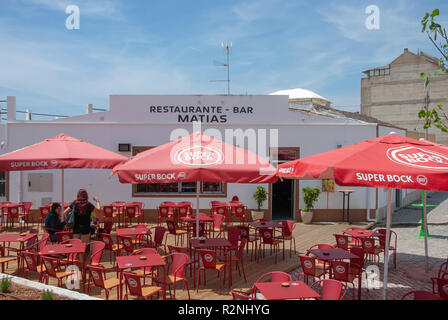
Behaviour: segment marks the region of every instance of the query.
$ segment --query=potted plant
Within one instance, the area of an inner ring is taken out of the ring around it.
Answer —
[[[266,189],[262,186],[257,186],[255,193],[254,192],[253,197],[257,203],[258,209],[258,211],[253,211],[251,212],[252,216],[252,220],[259,220],[263,218],[264,216],[264,212],[261,208],[263,204],[267,199],[267,194],[268,196]]]
[[[303,199],[305,203],[305,207],[301,210],[301,216],[302,222],[306,224],[310,224],[311,223],[313,218],[313,214],[312,209],[314,208],[314,204],[318,198],[320,194],[320,188],[318,187],[305,187],[303,188],[302,189],[303,195]]]

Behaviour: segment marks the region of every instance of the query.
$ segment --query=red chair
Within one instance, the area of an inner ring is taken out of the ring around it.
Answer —
[[[166,262],[167,261],[171,260],[169,264],[171,268],[169,272],[165,281],[162,278],[156,279],[156,282],[164,283],[169,289],[171,299],[175,299],[176,291],[176,285],[181,282],[183,284],[182,288],[184,291],[186,287],[188,295],[188,299],[190,299],[190,294],[188,286],[188,279],[184,276],[185,268],[189,261],[189,256],[183,253],[178,252],[176,253],[172,253],[165,257]],[[173,287],[173,294],[171,294],[171,287]]]
[[[40,212],[40,216],[39,223],[41,227],[42,228],[43,228],[46,217],[50,211],[50,208],[46,206],[44,206],[39,208]]]
[[[5,256],[5,247],[4,247],[0,245],[0,262],[2,273],[4,273],[5,267],[5,263],[7,268],[8,268],[9,261],[10,263],[18,258],[14,256]]]
[[[140,218],[139,222],[143,223],[145,220],[144,213],[143,208],[144,210],[144,203],[142,202],[134,202],[134,203],[137,207],[137,213],[140,217]]]
[[[157,226],[149,229],[148,233],[147,233],[150,238],[150,247],[158,249],[160,247],[165,246],[165,252],[166,250],[166,246],[163,242],[164,238],[165,238],[166,228],[161,226]],[[151,236],[151,233],[153,229],[154,231],[154,236]]]
[[[125,210],[125,217],[127,221],[127,223],[132,224],[132,221],[135,220],[139,222],[141,221],[141,219],[142,215],[138,213],[139,211],[139,209],[137,205],[126,205]]]
[[[57,242],[60,243],[61,243],[68,240],[73,239],[73,233],[71,232],[66,231],[62,231],[60,232],[56,232],[55,234],[57,238]]]
[[[188,230],[178,229],[176,222],[172,220],[166,220],[167,228],[169,233],[166,235],[173,235],[175,244],[177,247],[179,238],[180,238],[181,244],[182,246],[184,242],[184,236],[188,234]],[[166,237],[165,240],[165,247],[166,245],[166,244],[168,237]]]
[[[273,271],[275,272],[270,272],[263,275],[256,280],[255,283],[266,282],[287,282],[292,281],[292,276],[287,273],[279,271]],[[265,279],[269,278],[269,280],[268,281]]]
[[[48,244],[48,240],[50,240],[50,235],[47,233],[43,234],[42,235],[41,240],[36,243],[35,247],[37,248],[38,252],[42,251],[47,244]]]
[[[341,282],[333,279],[323,279],[315,282],[310,286],[312,288],[321,296],[321,300],[343,300],[346,294],[347,289],[345,285]],[[317,286],[317,290],[313,288],[316,284]]]
[[[228,228],[227,229],[228,237],[227,237],[229,242],[231,243],[231,247],[227,248],[231,251],[235,251],[238,250],[238,246],[240,237],[240,229],[237,227],[230,227]]]
[[[26,201],[22,202],[20,204],[22,208],[22,218],[24,222],[26,227],[29,227],[29,222],[34,223],[32,214],[31,213],[32,202]]]
[[[101,261],[102,255],[106,245],[105,245],[104,241],[94,241],[89,243],[91,255],[90,256],[88,264],[92,266],[101,266]]]
[[[146,299],[151,298],[156,294],[159,294],[162,290],[162,288],[157,286],[147,285],[142,285],[141,280],[145,278],[145,277],[132,273],[124,272],[123,274],[125,278],[126,289],[126,293],[124,297],[127,301],[129,295],[137,296],[140,299],[148,300]]]
[[[433,293],[425,291],[411,291],[402,296],[401,300],[411,300],[411,299],[406,299],[412,295],[412,300],[442,300],[443,299],[439,296]]]
[[[350,241],[349,235],[339,234],[334,234],[336,241],[336,247],[346,250],[348,250],[351,248],[356,246],[355,243],[356,242]]]
[[[260,244],[260,251],[262,246],[262,248],[263,248],[261,253],[264,257],[265,245],[269,245],[271,249],[271,255],[273,250],[274,250],[275,260],[275,265],[277,262],[277,256],[281,242],[282,243],[284,247],[284,242],[280,239],[275,239],[274,234],[274,230],[272,229],[262,228],[260,230],[262,241]]]
[[[360,301],[361,297],[361,289],[360,291],[361,282],[360,284],[361,278],[356,274],[354,274],[350,272],[350,265],[348,262],[338,261],[332,261],[331,263],[333,280],[334,279],[343,282],[347,285],[350,283],[351,284],[353,289],[352,292],[352,296],[354,300],[355,298],[355,287],[354,282],[357,278],[358,280],[358,298]]]
[[[89,265],[87,267],[89,271],[88,294],[91,295],[91,289],[94,287],[100,288],[105,290],[106,296],[106,300],[110,299],[109,298],[110,292],[113,288],[117,288],[117,297],[119,297],[119,293],[121,285],[120,279],[116,278],[111,278],[107,279],[106,274],[106,270],[104,267],[96,265],[97,266]]]
[[[2,214],[6,214],[7,215],[7,219],[6,228],[7,226],[7,229],[9,224],[9,228],[14,228],[14,219],[15,221],[16,219],[19,224],[20,228],[21,231],[23,227],[20,221],[22,217],[20,213],[20,206],[18,205],[13,205],[6,207],[2,207]]]
[[[109,252],[110,262],[114,264],[112,265],[115,266],[116,255],[117,256],[121,255],[120,254],[121,250],[123,247],[119,242],[115,244],[111,235],[106,233],[101,233],[100,236],[100,241],[102,241],[105,245],[105,249],[110,251]]]
[[[433,285],[433,292],[434,294],[438,294],[443,300],[448,300],[448,278],[431,278]],[[437,290],[436,288],[437,286]]]
[[[236,218],[239,219],[241,224],[247,222],[246,207],[243,205],[239,205],[234,207],[233,206],[233,210]]]
[[[301,273],[297,275],[297,279],[299,279],[300,275],[304,277],[304,281],[307,285],[308,283],[308,277],[312,277],[313,282],[315,278],[319,279],[323,276],[325,275],[324,269],[321,267],[317,266],[316,259],[316,258],[308,256],[301,255],[297,256],[299,257],[302,269],[302,273]]]
[[[448,274],[448,258],[447,261],[441,264],[441,265],[438,272],[437,278],[445,278]]]
[[[397,242],[398,238],[396,233],[392,230],[390,230],[390,236],[389,249],[393,254],[393,258],[394,268],[396,268],[397,247]],[[379,239],[379,248],[385,253],[386,230],[388,229],[377,229],[376,231],[382,235]]]
[[[365,257],[366,255],[364,249],[359,247],[354,247],[349,249],[350,253],[351,253],[357,256],[359,258],[351,258],[349,259],[350,269],[350,273],[351,273],[358,276],[362,279],[362,273],[365,272],[364,265],[365,261]],[[368,277],[367,272],[366,274],[366,282]]]
[[[239,202],[239,197],[235,195],[235,196],[232,197],[231,201],[234,202]]]
[[[285,258],[285,242],[289,240],[290,248],[290,259],[292,256],[292,248],[294,245],[294,253],[296,253],[297,252],[296,247],[296,243],[295,239],[293,235],[293,231],[296,225],[296,221],[292,221],[288,220],[290,221],[282,221],[281,224],[282,222],[281,236],[276,238],[279,240],[283,242],[283,261]]]
[[[255,300],[251,295],[243,291],[237,290],[231,290],[231,293],[233,300]]]
[[[121,245],[122,243],[122,248],[124,249],[127,254],[133,254],[139,250],[135,248],[134,249],[133,239],[130,237],[124,236],[120,236],[118,237],[118,241]]]
[[[157,209],[158,210],[157,223],[159,226],[163,220],[164,221],[165,221],[170,218],[173,214],[172,208],[170,206],[161,204]]]
[[[375,239],[373,238],[362,238],[361,240],[362,244],[362,248],[363,248],[366,254],[366,259],[371,262],[375,262],[375,259],[377,262],[378,267],[379,265],[380,255],[383,251],[383,250],[375,245]]]
[[[44,276],[45,282],[47,285],[50,277],[56,278],[58,282],[58,286],[62,288],[62,280],[74,274],[76,272],[74,271],[58,271],[57,265],[59,265],[59,259],[54,258],[47,256],[41,256],[41,258],[45,267],[45,272]]]
[[[23,276],[26,277],[29,272],[35,272],[39,274],[39,282],[42,282],[45,272],[45,267],[43,264],[39,263],[40,259],[40,257],[38,253],[27,251],[23,251],[22,254],[23,257],[26,265],[23,272]]]
[[[105,223],[107,221],[111,222],[110,221],[114,222],[118,215],[115,211],[115,210],[113,206],[104,206],[103,209],[104,219]],[[106,226],[103,227],[106,228]],[[112,224],[113,226],[113,223]]]
[[[205,237],[206,233],[205,227],[205,223],[203,222],[199,222],[199,237]],[[196,222],[194,222],[191,224],[191,228],[189,229],[190,233],[189,232],[189,237],[196,237]]]
[[[212,215],[217,214],[216,209],[216,207],[221,206],[222,208],[222,206],[226,207],[226,203],[224,203],[220,201],[211,201],[210,204],[211,210],[210,210]]]
[[[168,245],[168,251],[170,254],[177,253],[183,253],[187,255],[189,257],[191,257],[193,253],[192,249],[187,247],[180,247],[176,246]],[[192,272],[194,267],[194,261],[191,259],[189,259],[186,265],[186,266],[190,268],[190,277],[192,276]]]
[[[222,204],[213,207],[214,214],[219,214],[224,216],[225,218],[226,223],[230,222],[229,221],[230,212],[229,211],[227,206]]]
[[[202,264],[198,269],[197,274],[197,283],[196,290],[199,291],[200,277],[200,273],[202,269],[204,276],[204,284],[206,284],[206,270],[215,270],[218,272],[219,284],[219,294],[221,294],[222,280],[222,276],[224,273],[224,283],[225,281],[227,263],[217,263],[217,254],[227,255],[227,252],[211,250],[197,250],[201,258]]]
[[[235,262],[239,273],[241,277],[241,272],[246,283],[247,281],[245,273],[243,260],[244,252],[245,247],[247,243],[247,239],[242,238],[240,242],[238,249],[235,254],[230,256],[230,266],[228,267],[232,268],[233,261],[234,262]]]
[[[213,221],[213,237],[215,237],[215,233],[218,232],[217,237],[221,236],[220,235],[223,231],[223,224],[225,217],[224,215],[218,214],[214,214],[212,215]]]
[[[248,226],[239,226],[240,232],[240,239],[246,239],[247,241],[246,251],[248,252],[249,248],[249,244],[252,244],[251,257],[251,262],[255,253],[255,259],[257,256],[257,243],[258,239],[256,233],[256,229],[254,229],[255,232],[251,234],[250,230],[253,229]]]

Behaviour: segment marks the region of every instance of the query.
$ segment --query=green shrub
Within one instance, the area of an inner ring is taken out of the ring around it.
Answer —
[[[303,211],[307,212],[313,209],[314,208],[314,204],[318,198],[320,194],[320,188],[318,187],[313,187],[315,188],[309,187],[303,187],[302,190],[304,196],[303,201],[304,199],[305,206],[303,209]]]
[[[1,279],[1,288],[0,288],[2,293],[6,293],[10,291],[9,290],[11,286],[11,278],[5,277]]]
[[[53,292],[50,290],[44,290],[42,293],[41,300],[53,300]]]
[[[258,211],[261,211],[261,208],[263,204],[263,202],[267,200],[267,193],[266,189],[262,186],[257,186],[255,193],[254,192],[253,197],[256,201],[258,206]]]

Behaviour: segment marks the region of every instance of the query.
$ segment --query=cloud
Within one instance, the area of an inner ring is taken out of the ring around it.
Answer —
[[[107,17],[113,19],[123,18],[119,8],[120,4],[118,0],[62,0],[22,0],[26,3],[42,7],[48,10],[58,11],[65,12],[67,6],[72,5],[77,5],[80,9],[80,15],[92,15],[98,17]]]

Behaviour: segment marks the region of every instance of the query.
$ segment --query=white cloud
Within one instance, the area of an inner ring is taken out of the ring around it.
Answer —
[[[119,7],[119,2],[115,0],[53,0],[23,0],[27,3],[37,5],[50,10],[65,12],[66,8],[70,5],[77,5],[80,9],[81,15],[93,15],[103,17],[108,17],[113,19],[122,18]]]

